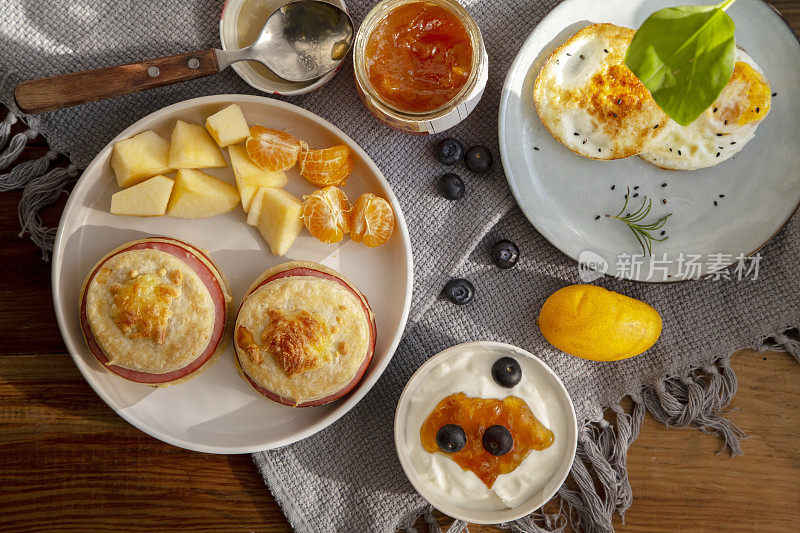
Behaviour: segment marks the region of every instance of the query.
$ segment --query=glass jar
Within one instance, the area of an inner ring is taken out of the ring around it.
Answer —
[[[354,69],[357,89],[367,109],[380,120],[392,128],[409,133],[422,135],[439,133],[454,126],[463,120],[477,105],[483,93],[488,77],[488,58],[480,30],[475,21],[463,6],[454,0],[382,0],[368,13],[357,32],[353,52]],[[442,106],[434,110],[417,113],[396,108],[383,99],[373,88],[368,75],[365,57],[365,52],[369,38],[376,27],[390,12],[402,5],[410,3],[421,3],[443,7],[455,15],[463,25],[469,35],[472,48],[472,62],[469,75],[464,85],[456,95]]]

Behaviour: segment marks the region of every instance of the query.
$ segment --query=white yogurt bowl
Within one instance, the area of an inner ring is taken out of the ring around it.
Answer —
[[[567,477],[573,461],[577,444],[577,420],[571,399],[561,380],[548,366],[528,352],[508,344],[487,341],[463,343],[442,351],[423,364],[408,382],[399,400],[395,416],[394,432],[397,454],[403,469],[415,489],[436,508],[452,517],[480,524],[493,524],[514,520],[530,514],[551,499]],[[472,472],[464,470],[444,454],[427,452],[421,445],[420,426],[442,398],[461,391],[471,397],[502,399],[513,394],[525,400],[537,419],[554,432],[554,441],[550,447],[541,451],[533,450],[514,471],[498,477],[491,490]],[[522,380],[512,388],[500,387],[491,377],[491,365],[504,355],[516,359],[522,368]]]
[[[270,15],[277,9],[293,0],[227,0],[224,4],[219,27],[222,50],[239,49],[251,44]],[[267,93],[278,95],[301,95],[317,89],[329,81],[337,72],[338,68],[322,77],[308,82],[291,82],[278,77],[265,66],[255,61],[242,61],[230,65],[244,81],[254,88]],[[345,9],[347,9],[344,0],[323,0]]]

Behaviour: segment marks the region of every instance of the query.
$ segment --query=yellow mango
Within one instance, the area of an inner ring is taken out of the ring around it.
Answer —
[[[597,286],[580,284],[568,286],[558,290],[545,301],[538,318],[538,325],[545,339],[556,348],[574,356],[597,361],[613,361],[629,358],[645,352],[658,340],[662,330],[662,321],[658,312],[651,306],[641,301]]]

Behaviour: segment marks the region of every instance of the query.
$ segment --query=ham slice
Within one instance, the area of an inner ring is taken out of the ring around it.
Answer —
[[[90,350],[95,357],[105,368],[126,379],[136,382],[155,385],[168,383],[183,378],[199,369],[215,354],[224,333],[227,316],[225,296],[217,275],[196,254],[200,255],[210,264],[210,259],[201,251],[195,247],[174,239],[169,239],[172,243],[159,240],[138,242],[115,252],[96,266],[86,284],[87,288],[99,270],[110,258],[127,251],[145,249],[152,249],[168,253],[176,257],[188,265],[198,276],[208,290],[215,308],[215,319],[211,338],[207,346],[196,359],[184,367],[170,372],[160,374],[137,371],[110,364],[109,359],[97,342],[90,328],[86,314],[86,291],[82,294],[80,312],[81,327]]]
[[[337,276],[307,267],[296,267],[279,272],[268,277],[250,290],[245,298],[267,283],[282,278],[298,276],[311,276],[336,282],[357,297],[370,324],[370,339],[368,351],[352,380],[341,389],[330,395],[319,399],[298,403],[291,399],[282,397],[271,391],[262,387],[253,381],[249,375],[240,367],[241,372],[254,389],[271,400],[286,405],[297,407],[309,407],[327,404],[349,393],[359,383],[370,363],[374,352],[376,336],[376,325],[373,313],[365,297],[344,280]]]

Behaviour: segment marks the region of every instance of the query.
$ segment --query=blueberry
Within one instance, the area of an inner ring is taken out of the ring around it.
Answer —
[[[463,180],[454,173],[446,173],[439,178],[437,186],[439,193],[445,198],[449,200],[457,200],[463,197],[465,190],[465,186]]]
[[[493,160],[491,152],[484,146],[478,145],[468,149],[465,156],[465,164],[470,171],[477,173],[483,173],[489,170],[492,165]]]
[[[467,439],[465,432],[459,425],[453,424],[446,424],[439,429],[436,435],[436,443],[442,451],[450,453],[457,452],[465,447]]]
[[[508,388],[512,388],[520,382],[522,375],[521,368],[518,362],[513,357],[502,357],[495,361],[491,369],[491,373],[493,378],[498,385]]]
[[[446,283],[444,290],[444,294],[447,299],[453,303],[459,305],[464,305],[469,303],[473,298],[475,289],[472,283],[468,280],[458,278],[460,279],[452,279]]]
[[[517,262],[519,258],[519,250],[516,244],[508,240],[500,240],[491,248],[491,258],[498,268],[503,269],[508,269],[514,266]]]
[[[461,143],[457,140],[453,138],[446,138],[439,142],[436,148],[436,154],[438,159],[441,163],[449,166],[454,164],[461,160],[464,156],[464,149]]]
[[[482,442],[484,449],[493,455],[498,456],[504,455],[512,450],[514,443],[513,438],[509,430],[505,427],[501,425],[493,425],[486,429],[482,438]]]

